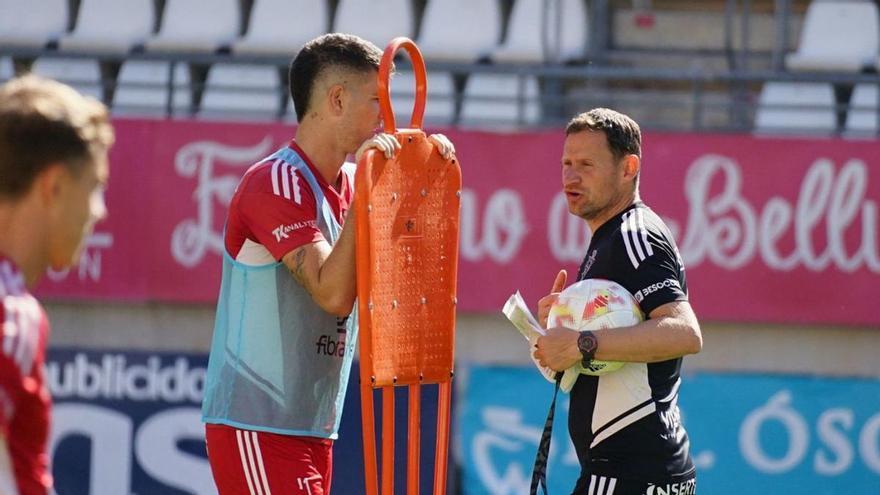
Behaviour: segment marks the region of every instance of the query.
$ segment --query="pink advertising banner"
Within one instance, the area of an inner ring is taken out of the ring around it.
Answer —
[[[778,139],[736,135],[671,134],[647,133],[643,145],[642,199],[664,217],[674,232],[686,266],[692,304],[704,321],[840,324],[880,327],[880,313],[874,307],[871,295],[880,282],[880,257],[877,204],[880,199],[880,141]],[[110,217],[97,227],[77,267],[47,276],[38,293],[53,299],[213,302],[218,291],[224,212],[239,178],[248,166],[286,143],[294,129],[279,125],[133,120],[116,120],[118,141],[112,152],[112,169],[108,200]],[[519,289],[532,304],[549,289],[558,270],[565,267],[573,277],[590,238],[584,222],[568,214],[560,188],[560,155],[563,138],[560,132],[494,133],[448,129],[444,131],[455,143],[463,170],[459,300],[462,311],[497,312],[510,294]]]

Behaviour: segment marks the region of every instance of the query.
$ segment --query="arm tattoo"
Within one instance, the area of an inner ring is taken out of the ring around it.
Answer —
[[[303,267],[305,259],[305,248],[299,248],[294,254],[294,267],[290,270],[293,276],[301,285],[305,286],[305,280],[303,276]]]

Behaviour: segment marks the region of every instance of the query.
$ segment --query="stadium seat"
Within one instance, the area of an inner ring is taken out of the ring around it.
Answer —
[[[429,0],[425,8],[418,44],[425,58],[429,60],[457,62],[471,62],[490,55],[500,41],[501,27],[501,14],[497,0]]]
[[[510,128],[537,122],[540,118],[539,93],[537,78],[533,76],[523,76],[512,74],[499,74],[477,73],[470,76],[465,87],[459,123],[464,126],[474,126],[481,127],[485,125]]]
[[[326,32],[330,23],[327,2],[310,0],[256,0],[252,10],[248,29],[245,35],[233,44],[232,51],[239,54],[256,54],[275,55],[292,57],[306,42]],[[291,22],[296,22],[296,29],[291,29]]]
[[[197,116],[208,119],[233,117],[237,119],[270,119],[279,117],[281,107],[280,75],[276,66],[268,65],[243,65],[219,63],[212,66],[209,70],[201,103]]]
[[[549,0],[550,8],[545,12],[543,1],[516,1],[513,7],[504,43],[492,53],[491,59],[496,62],[533,63],[548,61],[568,61],[583,58],[587,41],[588,20],[584,0]],[[544,21],[545,31],[540,21]]]
[[[878,105],[878,97],[880,97],[880,91],[878,91],[878,85],[864,83],[856,85],[852,94],[850,102],[850,106],[845,125],[845,130],[848,135],[853,137],[866,136],[876,137],[878,130],[878,119],[880,108]]]
[[[0,82],[6,81],[14,77],[15,75],[14,65],[11,57],[4,56],[0,56]]]
[[[0,45],[6,45],[35,48],[43,48],[50,42],[57,40],[67,29],[69,14],[69,0],[29,0],[26,4],[21,0],[0,0]],[[27,9],[28,15],[22,15],[22,9]]]
[[[383,50],[391,39],[400,36],[412,37],[414,30],[414,14],[412,10],[412,2],[408,0],[340,0],[335,15],[333,31],[354,34],[372,42]]]
[[[831,83],[788,82],[766,82],[761,93],[755,119],[755,129],[757,133],[797,134],[801,133],[820,134],[833,132],[836,128],[835,97]]]
[[[871,0],[846,0],[842,1],[814,0],[808,7],[801,33],[800,42],[797,52],[790,54],[786,57],[786,66],[789,70],[804,71],[849,71],[856,72],[873,63],[880,49],[880,21],[877,5]]]
[[[171,62],[146,60],[128,60],[123,63],[120,69],[113,101],[113,113],[121,115],[165,116],[167,111]],[[174,66],[174,83],[172,105],[172,112],[176,114],[187,114],[191,111],[192,101],[189,69],[186,64],[179,63]]]
[[[73,32],[61,38],[59,45],[61,49],[112,52],[127,52],[135,46],[143,43],[152,33],[155,17],[153,0],[83,0],[80,6],[77,22]]]
[[[146,42],[146,49],[150,51],[181,52],[212,52],[225,45],[233,42],[239,36],[241,19],[240,4],[239,0],[213,0],[207,3],[201,0],[167,0],[159,33]]]
[[[32,67],[32,72],[39,75],[60,81],[71,86],[86,95],[91,96],[99,100],[103,100],[102,80],[100,67],[97,60],[80,58],[64,58],[45,56],[36,59]]]
[[[428,90],[424,118],[424,125],[439,125],[450,124],[454,121],[455,107],[455,92],[453,79],[450,73],[428,71],[427,86]],[[413,110],[415,85],[413,71],[400,70],[393,77],[391,87],[392,104],[394,109],[398,129],[409,125]]]

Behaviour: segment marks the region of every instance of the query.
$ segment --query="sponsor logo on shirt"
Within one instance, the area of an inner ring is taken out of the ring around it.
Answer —
[[[665,288],[672,288],[672,287],[680,289],[680,285],[678,281],[674,279],[667,279],[661,282],[655,283],[636,292],[635,295],[636,300],[640,303],[647,297],[651,294]]]
[[[346,349],[347,325],[348,316],[343,318],[337,318],[337,333],[334,339],[334,335],[321,335],[316,342],[317,354],[322,355],[340,357],[344,357]]]
[[[645,495],[692,495],[696,493],[696,478],[678,483],[674,483],[663,485],[656,485],[652,484],[648,486]]]
[[[289,238],[289,233],[302,228],[308,227],[312,227],[316,226],[315,220],[310,220],[308,221],[298,222],[291,224],[287,225],[281,224],[271,232],[276,236],[276,241],[279,242],[283,239]]]
[[[580,280],[584,279],[592,266],[595,262],[597,254],[597,249],[594,249],[590,254],[580,271],[578,278]]]

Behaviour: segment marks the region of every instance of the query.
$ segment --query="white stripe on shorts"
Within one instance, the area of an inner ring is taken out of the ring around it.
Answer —
[[[617,479],[601,476],[591,475],[591,478],[589,486],[588,495],[613,495],[615,490]]]
[[[608,487],[606,494],[607,495],[613,495],[614,493],[615,488],[617,479],[615,478],[609,478],[609,482]]]
[[[250,493],[250,495],[256,495],[251,477],[250,469],[248,463],[245,447],[242,441],[242,431],[236,429],[236,439],[238,444],[241,462],[242,462],[242,466]]]
[[[269,483],[266,474],[262,457],[261,450],[259,445],[258,436],[257,432],[251,432],[253,440],[254,451],[253,453],[256,458],[260,476],[265,494],[266,495],[271,495]]]

